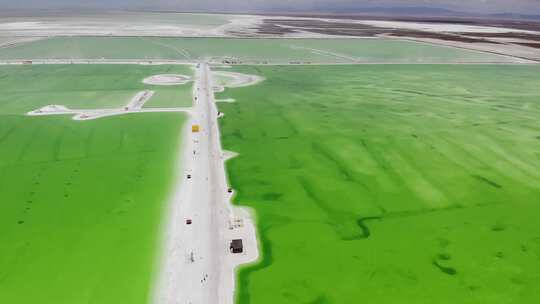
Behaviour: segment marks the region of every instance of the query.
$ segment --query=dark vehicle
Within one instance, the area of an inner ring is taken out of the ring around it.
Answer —
[[[243,244],[242,239],[233,239],[230,245],[230,251],[233,253],[242,253],[243,251]]]

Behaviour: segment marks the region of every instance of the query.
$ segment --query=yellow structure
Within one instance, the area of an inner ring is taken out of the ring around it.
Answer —
[[[196,124],[192,125],[192,132],[195,133],[199,132],[200,130],[200,126]]]

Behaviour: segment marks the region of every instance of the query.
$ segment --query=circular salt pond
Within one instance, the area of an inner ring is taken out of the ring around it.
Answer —
[[[192,79],[189,76],[177,74],[162,74],[160,75],[156,75],[148,77],[143,80],[143,83],[153,85],[182,85],[186,83]]]

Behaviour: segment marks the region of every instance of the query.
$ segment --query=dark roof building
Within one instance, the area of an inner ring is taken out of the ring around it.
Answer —
[[[243,244],[242,239],[233,239],[230,245],[230,251],[233,253],[242,253],[243,251]]]

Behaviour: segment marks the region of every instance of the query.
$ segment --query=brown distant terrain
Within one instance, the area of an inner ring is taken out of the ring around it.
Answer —
[[[249,35],[287,36],[297,33],[310,33],[334,36],[357,37],[393,37],[437,43],[502,55],[539,62],[540,54],[531,53],[530,49],[526,50],[524,47],[540,49],[540,21],[506,20],[498,20],[475,18],[437,17],[393,17],[358,15],[340,15],[306,14],[299,15],[283,14],[288,19],[268,15],[261,24],[257,25],[252,29],[256,32]],[[346,20],[367,20],[413,22],[441,24],[456,24],[473,26],[492,27],[530,31],[530,33],[524,32],[440,32],[388,27],[379,27],[356,23]]]
[[[530,47],[535,48],[536,48],[540,49],[540,43],[515,43],[517,44]]]
[[[291,16],[313,18],[345,19],[360,20],[402,21],[409,22],[440,23],[446,23],[470,25],[483,26],[500,27],[524,30],[536,31],[540,31],[540,20],[524,20],[502,19],[475,17],[462,17],[440,16],[392,16],[364,14],[288,14]],[[287,16],[287,13],[279,15]]]
[[[320,34],[342,36],[365,37],[372,37],[384,35],[399,37],[427,38],[451,41],[473,43],[490,43],[497,44],[499,43],[485,39],[476,37],[469,37],[459,34],[455,34],[428,32],[417,30],[401,29],[377,27],[362,24],[343,22],[331,22],[319,19],[276,19],[270,18],[265,20],[257,29],[257,34],[272,35],[283,35],[298,32],[308,32]]]

